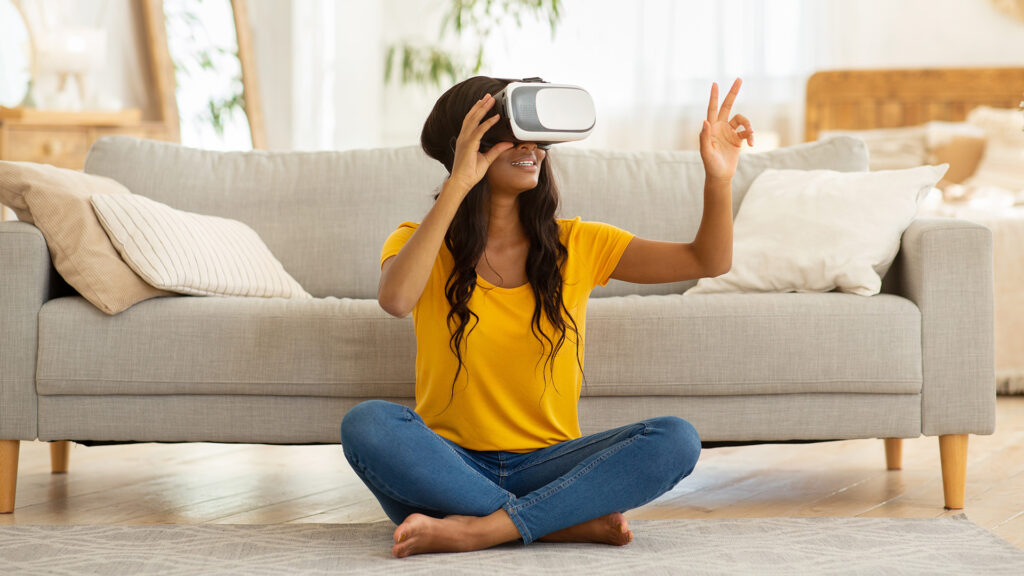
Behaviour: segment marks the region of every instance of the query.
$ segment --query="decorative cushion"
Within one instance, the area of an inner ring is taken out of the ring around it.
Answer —
[[[19,220],[35,225],[44,236],[55,268],[65,281],[94,306],[108,314],[116,314],[145,299],[170,294],[149,285],[124,262],[114,248],[94,214],[89,201],[90,196],[126,196],[130,193],[124,186],[111,179],[42,164],[0,161],[0,202],[13,209]]]
[[[941,165],[902,170],[861,173],[843,173],[827,170],[766,170],[753,182],[735,221],[732,270],[722,276],[702,279],[687,294],[726,292],[808,292],[838,290],[866,296],[877,294],[881,287],[881,280],[898,252],[902,233],[915,217],[920,201],[943,176],[949,166]]]
[[[863,141],[868,148],[870,171],[905,169],[923,165],[928,159],[928,129],[923,125],[916,126],[862,130],[844,130],[822,131],[818,140],[825,140],[840,136],[854,137]]]
[[[905,127],[841,131],[823,131],[821,138],[829,138],[841,135],[857,138],[866,143],[870,157],[870,169],[874,171],[904,169],[930,164],[934,165],[948,163],[950,167],[943,181],[938,184],[939,189],[949,184],[959,183],[971,175],[977,167],[985,146],[985,130],[974,124],[963,122],[932,121],[919,125]]]
[[[961,183],[975,173],[985,150],[986,142],[984,136],[964,136],[954,136],[948,140],[938,144],[929,150],[928,164],[936,165],[946,163],[951,167],[937,187],[943,189],[951,185]]]
[[[968,121],[984,130],[987,140],[983,156],[974,174],[963,182],[968,188],[992,187],[999,188],[1015,192],[1024,190],[1024,112],[1013,109],[1000,109],[982,106],[974,109],[968,114]]]
[[[153,286],[174,292],[193,295],[251,296],[260,297],[312,298],[288,273],[255,232],[243,223],[233,220],[184,212],[139,195],[96,195],[91,200],[97,216],[113,244],[128,265]]]

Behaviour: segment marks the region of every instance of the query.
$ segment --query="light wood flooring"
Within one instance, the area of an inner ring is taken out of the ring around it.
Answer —
[[[207,444],[145,444],[95,447],[73,446],[70,453],[70,474],[51,475],[48,444],[23,441],[15,513],[0,516],[0,524],[88,524],[225,523],[238,524],[371,522],[386,519],[375,500],[350,469],[338,446],[287,446]],[[937,437],[904,440],[902,471],[887,471],[882,440],[858,440],[801,445],[764,445],[704,450],[694,473],[658,500],[626,514],[629,519],[817,516],[935,517],[960,513],[944,510]],[[1024,396],[998,398],[996,434],[970,437],[965,512],[972,521],[1024,549]]]

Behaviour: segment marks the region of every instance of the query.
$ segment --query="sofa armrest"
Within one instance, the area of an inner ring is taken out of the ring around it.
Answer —
[[[922,367],[922,433],[929,436],[949,434],[992,434],[995,425],[994,311],[993,240],[989,228],[964,220],[941,219],[916,219],[903,234],[897,265],[900,293],[914,302],[921,311]]]
[[[34,440],[37,436],[37,400],[35,384],[38,325],[40,307],[55,294],[64,282],[53,268],[50,255],[43,234],[33,225],[17,221],[0,222],[0,439],[13,440]]]

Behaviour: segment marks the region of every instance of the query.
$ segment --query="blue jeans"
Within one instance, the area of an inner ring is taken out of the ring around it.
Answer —
[[[656,499],[693,471],[702,447],[697,432],[687,421],[676,417],[660,417],[568,441],[526,453],[468,450],[433,432],[413,410],[401,405],[377,399],[360,403],[346,414],[341,425],[341,440],[347,460],[395,524],[399,524],[414,512],[441,518],[449,514],[485,516],[504,508],[527,544],[550,533],[615,512],[624,512]]]

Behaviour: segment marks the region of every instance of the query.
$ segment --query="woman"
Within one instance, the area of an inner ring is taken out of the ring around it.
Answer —
[[[622,512],[649,503],[692,472],[700,451],[700,438],[688,421],[664,416],[581,438],[576,410],[581,388],[586,302],[592,288],[613,278],[634,283],[674,282],[725,273],[731,266],[732,238],[731,183],[743,139],[754,143],[750,122],[741,115],[728,118],[742,82],[738,78],[719,109],[717,84],[713,84],[707,117],[700,132],[700,152],[706,172],[703,220],[692,244],[644,240],[608,224],[554,218],[558,200],[545,148],[531,142],[515,142],[497,115],[487,116],[506,81],[479,76],[455,85],[439,98],[425,124],[420,141],[427,154],[444,164],[450,174],[421,224],[405,223],[384,243],[378,299],[382,308],[398,318],[413,313],[417,343],[415,411],[380,399],[361,403],[347,413],[340,428],[345,456],[395,524],[393,555],[399,557],[428,552],[478,550],[513,540],[591,542],[625,545],[634,537]]]

